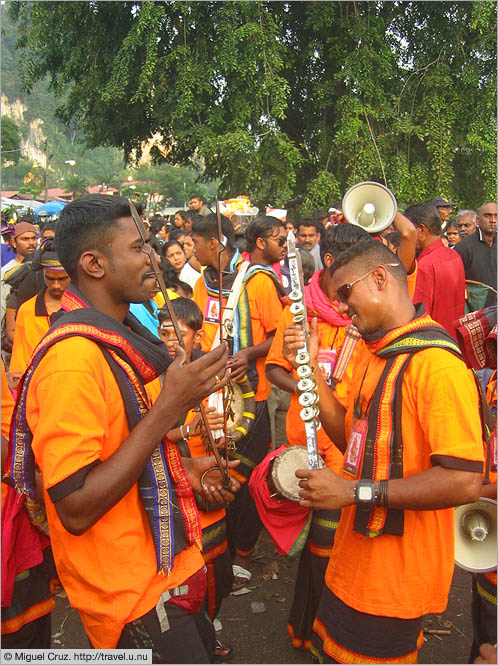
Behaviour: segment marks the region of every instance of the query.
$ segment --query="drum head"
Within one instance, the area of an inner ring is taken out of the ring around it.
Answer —
[[[293,501],[299,501],[301,497],[299,495],[300,488],[299,483],[299,479],[294,475],[297,469],[309,468],[307,449],[305,446],[293,446],[288,448],[281,453],[274,459],[272,471],[272,480],[278,492],[284,497]],[[320,457],[321,467],[325,466]]]

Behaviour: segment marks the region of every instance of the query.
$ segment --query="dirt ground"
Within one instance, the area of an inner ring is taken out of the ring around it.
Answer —
[[[249,593],[237,596],[232,595],[225,599],[219,617],[223,627],[218,638],[234,647],[232,663],[311,663],[310,652],[293,649],[286,628],[287,616],[293,596],[293,586],[297,569],[297,562],[289,564],[284,558],[277,555],[270,537],[265,530],[260,539],[252,564],[253,576],[247,587]],[[452,631],[450,635],[426,635],[426,641],[419,653],[419,663],[467,663],[472,637],[472,630],[470,614],[471,590],[471,575],[455,567],[448,608],[444,615],[428,615],[423,625],[430,629],[444,629]],[[53,648],[88,648],[89,644],[76,611],[71,608],[63,594],[58,597],[52,623]],[[256,602],[264,604],[264,612],[254,614],[251,605]]]

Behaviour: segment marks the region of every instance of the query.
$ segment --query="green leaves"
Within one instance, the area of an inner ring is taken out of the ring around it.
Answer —
[[[66,123],[78,122],[91,145],[119,146],[127,157],[139,158],[143,142],[155,136],[154,158],[178,165],[202,164],[204,180],[219,179],[220,197],[248,193],[254,201],[283,205],[287,198],[302,194],[305,208],[324,206],[360,179],[385,178],[397,197],[408,204],[443,193],[472,207],[480,204],[485,193],[496,190],[496,13],[495,2],[289,2],[156,2],[149,0],[142,2],[11,3],[10,13],[20,24],[23,81],[29,90],[37,79],[49,75],[54,93],[66,95],[57,112]]]

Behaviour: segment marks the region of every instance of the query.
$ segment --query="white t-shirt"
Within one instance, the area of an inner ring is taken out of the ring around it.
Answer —
[[[196,282],[201,275],[201,273],[195,269],[187,262],[182,269],[179,275],[179,279],[184,282],[190,285],[192,289],[193,289]]]

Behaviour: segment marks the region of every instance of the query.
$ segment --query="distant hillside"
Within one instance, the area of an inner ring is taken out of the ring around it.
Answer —
[[[181,207],[192,193],[197,192],[212,200],[216,193],[216,183],[198,183],[201,173],[190,168],[166,165],[151,167],[146,148],[137,171],[124,165],[123,154],[118,148],[101,147],[89,149],[85,146],[83,133],[76,128],[67,128],[55,117],[55,111],[60,102],[50,91],[48,80],[36,82],[30,94],[24,93],[18,71],[19,53],[15,48],[17,37],[17,27],[10,20],[4,5],[0,5],[2,31],[1,48],[1,94],[2,114],[13,120],[19,128],[21,136],[22,158],[18,165],[2,168],[2,189],[18,189],[27,184],[43,181],[46,162],[46,143],[48,143],[49,165],[48,187],[64,187],[64,182],[69,184],[78,180],[89,185],[106,185],[118,187],[133,173],[133,179],[143,183],[142,190],[162,193],[168,205]],[[66,166],[65,160],[75,160],[76,166]]]

